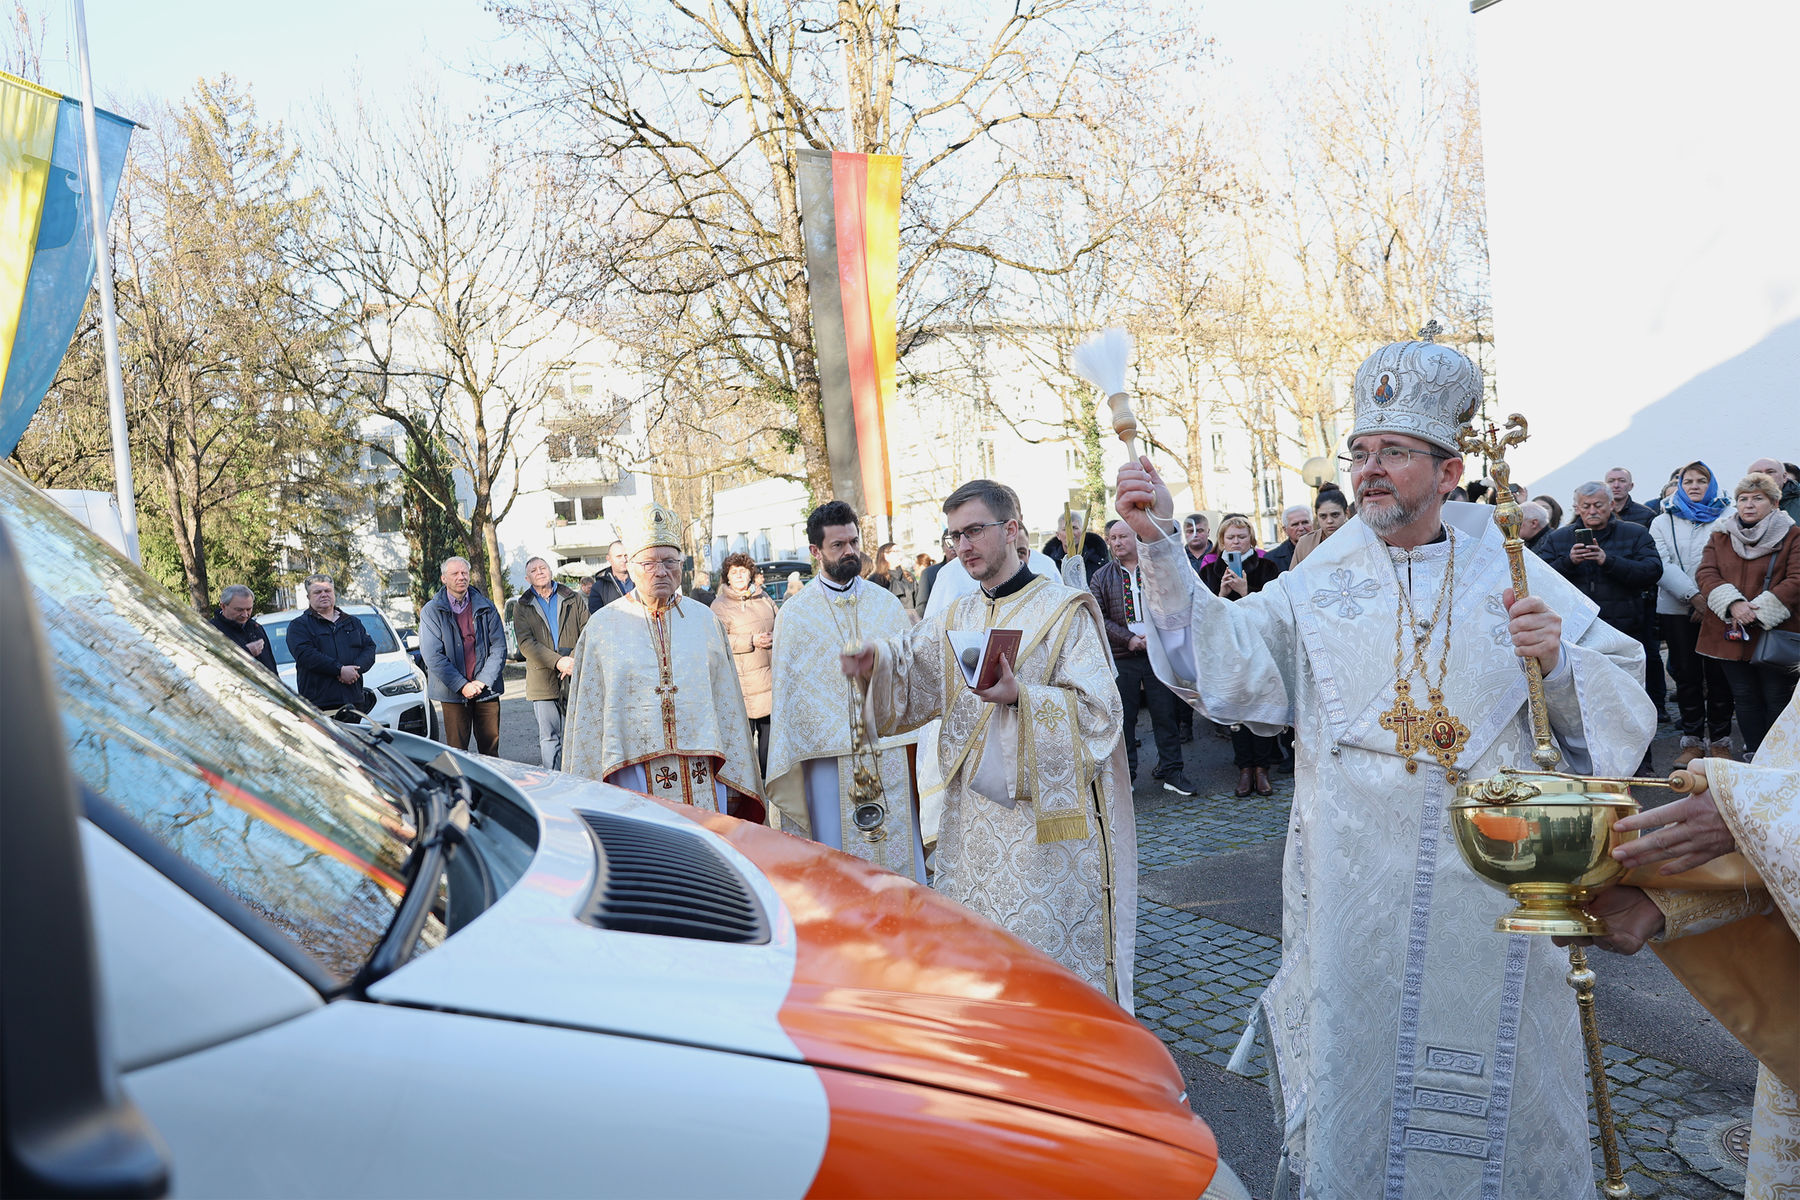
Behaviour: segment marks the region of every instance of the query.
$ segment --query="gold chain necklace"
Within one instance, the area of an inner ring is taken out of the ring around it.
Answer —
[[[1446,574],[1423,639],[1415,633],[1411,666],[1406,666],[1402,635],[1407,625],[1417,625],[1408,587],[1401,586],[1396,566],[1396,582],[1401,602],[1396,611],[1395,656],[1395,704],[1380,716],[1381,727],[1395,733],[1396,752],[1405,759],[1406,771],[1416,773],[1415,753],[1423,746],[1446,772],[1451,784],[1461,779],[1455,763],[1470,735],[1469,729],[1446,707],[1441,687],[1446,679],[1452,632],[1456,550],[1454,533],[1446,532],[1450,545]],[[1441,615],[1444,619],[1444,638],[1437,671],[1437,681],[1434,685],[1427,668],[1425,649]],[[1416,673],[1427,686],[1427,707],[1422,713],[1411,698],[1411,676]]]

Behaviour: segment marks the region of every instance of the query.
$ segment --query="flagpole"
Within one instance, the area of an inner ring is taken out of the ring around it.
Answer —
[[[72,0],[75,18],[87,171],[86,187],[97,272],[116,490],[122,529],[131,559],[141,562],[128,430],[124,401],[114,291],[97,137],[97,129],[83,0]]]

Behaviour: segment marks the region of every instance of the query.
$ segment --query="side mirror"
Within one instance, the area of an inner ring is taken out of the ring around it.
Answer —
[[[0,1195],[151,1197],[167,1194],[169,1168],[163,1145],[121,1088],[102,1039],[99,985],[77,819],[77,798],[36,605],[4,523],[0,521],[0,606],[10,617],[0,627],[0,670],[17,700],[0,726],[0,761],[7,763],[8,791],[0,810]]]
[[[419,652],[420,648],[420,641],[418,635],[412,632],[408,632],[404,637],[404,646],[407,652],[415,654]]]

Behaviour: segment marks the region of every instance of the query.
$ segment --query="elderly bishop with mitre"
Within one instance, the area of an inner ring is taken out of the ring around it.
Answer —
[[[924,857],[907,748],[917,735],[882,740],[873,753],[882,796],[859,815],[853,797],[853,715],[858,707],[857,690],[838,671],[838,656],[845,646],[903,634],[911,623],[896,597],[861,577],[860,535],[856,513],[843,501],[831,501],[814,509],[807,521],[809,549],[817,568],[816,582],[783,604],[776,618],[773,647],[773,685],[767,796],[791,822],[819,841],[925,883]]]
[[[842,659],[846,674],[870,678],[869,701],[881,734],[904,733],[941,717],[937,740],[945,801],[935,860],[935,887],[1054,958],[1126,1008],[1131,1008],[1136,892],[1135,826],[1122,738],[1122,709],[1100,612],[1091,594],[1038,575],[1022,561],[1018,548],[1019,500],[1011,488],[985,478],[960,486],[944,503],[949,539],[977,589],[908,630]],[[966,680],[955,645],[1001,629],[1021,634],[1013,662],[1001,658],[998,679],[980,691]]]
[[[1514,598],[1503,538],[1487,506],[1445,502],[1462,477],[1460,430],[1481,401],[1481,374],[1465,356],[1430,340],[1435,323],[1417,340],[1381,347],[1357,370],[1347,459],[1359,514],[1304,560],[1257,593],[1231,603],[1199,584],[1179,541],[1149,515],[1160,481],[1146,460],[1120,469],[1117,508],[1138,535],[1155,636],[1148,645],[1157,675],[1208,718],[1268,734],[1293,725],[1298,769],[1283,871],[1283,962],[1255,1014],[1272,1042],[1288,1159],[1303,1172],[1304,1195],[1321,1198],[1592,1200],[1583,1056],[1564,955],[1545,938],[1496,933],[1493,923],[1509,903],[1460,861],[1445,818],[1457,781],[1530,765],[1534,742],[1521,657],[1538,660],[1553,735],[1574,772],[1629,775],[1655,731],[1655,714],[1642,691],[1642,647],[1600,620],[1595,605],[1534,556],[1525,555],[1530,596]]]
[[[577,645],[565,725],[564,762],[566,771],[626,787],[659,798],[758,821],[763,820],[762,784],[729,642],[708,608],[679,595],[682,557],[679,520],[668,508],[651,504],[623,538],[634,591],[593,613]]]

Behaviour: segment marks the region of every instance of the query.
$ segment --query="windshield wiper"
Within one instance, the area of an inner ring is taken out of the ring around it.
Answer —
[[[465,839],[471,816],[472,788],[449,751],[444,752],[420,773],[422,784],[410,790],[418,828],[410,863],[409,883],[392,923],[359,974],[358,985],[365,987],[395,970],[408,960],[437,902],[437,893],[453,849]]]

